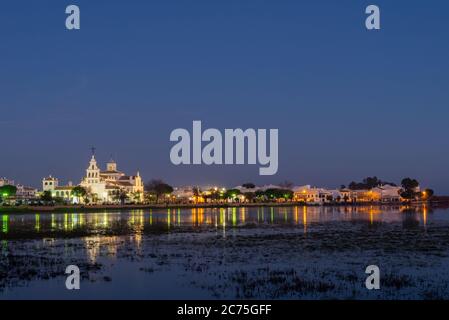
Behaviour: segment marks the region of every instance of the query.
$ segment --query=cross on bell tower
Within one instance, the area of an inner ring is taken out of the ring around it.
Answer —
[[[88,168],[86,170],[86,175],[85,179],[88,185],[89,184],[96,184],[100,182],[100,170],[97,165],[97,162],[95,158],[95,152],[96,148],[95,147],[91,147],[92,155]]]

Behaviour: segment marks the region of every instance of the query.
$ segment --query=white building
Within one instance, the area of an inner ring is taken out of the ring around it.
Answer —
[[[293,190],[294,195],[293,196],[294,201],[305,202],[311,204],[322,204],[331,202],[339,196],[334,190],[329,190],[322,188],[311,187],[309,184],[304,186],[294,187]]]
[[[144,185],[139,172],[135,175],[131,176],[125,175],[125,173],[118,171],[116,162],[112,159],[107,163],[105,171],[101,171],[97,164],[97,162],[93,154],[87,168],[85,177],[81,181],[80,185],[86,189],[92,196],[92,202],[97,203],[113,203],[120,202],[120,196],[123,192],[127,195],[128,201],[135,202],[142,202],[144,194]]]
[[[59,186],[59,180],[56,178],[50,175],[47,177],[43,178],[42,183],[42,189],[44,192],[47,191],[52,191],[57,187]]]
[[[106,166],[106,170],[102,171],[98,165],[94,155],[91,156],[86,172],[79,185],[87,191],[87,199],[89,203],[120,203],[124,194],[129,202],[142,202],[144,194],[144,184],[138,171],[136,175],[129,176],[122,172],[117,170],[117,165],[115,161],[111,159]],[[50,176],[42,180],[42,187],[43,191],[50,191],[53,197],[61,198],[69,202],[75,203],[82,202],[82,199],[77,199],[72,192],[75,187],[71,182],[65,186],[60,186],[57,178]]]
[[[400,195],[402,188],[400,187],[388,185],[384,185],[372,189],[373,192],[377,194],[380,199],[381,202],[398,202],[402,201],[402,197]]]
[[[35,188],[22,185],[17,185],[16,187],[17,189],[16,194],[16,198],[19,199],[28,199],[26,200],[36,199],[38,194],[38,190]]]
[[[2,177],[4,178],[0,178],[0,187],[7,185],[14,185],[14,181],[12,180],[6,179],[8,178]]]
[[[183,202],[188,202],[193,201],[194,193],[193,191],[194,187],[192,186],[183,186],[181,187],[175,187],[171,195],[176,201]]]
[[[38,190],[35,188],[27,186],[25,186],[21,184],[17,184],[12,180],[5,178],[0,178],[0,187],[7,185],[15,186],[17,188],[15,196],[16,199],[21,200],[31,200],[36,198],[37,196]]]

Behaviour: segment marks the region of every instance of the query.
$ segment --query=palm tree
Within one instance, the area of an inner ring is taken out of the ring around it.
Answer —
[[[88,193],[86,189],[80,186],[76,186],[72,191],[71,193],[73,197],[78,198],[80,200],[85,200],[86,197]],[[82,202],[80,201],[79,201],[77,202]]]
[[[120,201],[121,206],[122,205],[126,204],[125,203],[127,199],[128,201],[129,197],[126,191],[121,189],[122,190],[117,190],[113,195],[113,199],[116,201]]]
[[[140,192],[133,192],[132,195],[132,199],[133,201],[138,203],[141,202],[142,196],[141,197],[142,193]]]

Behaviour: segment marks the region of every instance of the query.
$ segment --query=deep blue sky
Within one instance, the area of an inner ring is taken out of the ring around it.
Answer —
[[[0,154],[0,174],[30,185],[40,186],[41,177],[52,174],[64,181],[79,181],[89,160],[90,146],[97,146],[97,159],[105,162],[113,153],[121,168],[131,173],[139,169],[146,180],[160,176],[172,184],[222,184],[230,186],[247,181],[262,183],[290,180],[298,184],[309,184],[333,187],[371,175],[398,182],[405,176],[412,176],[441,193],[449,194],[449,1],[442,1],[320,1],[166,1],[48,1],[7,0],[0,3],[0,119],[2,143]],[[218,128],[280,128],[279,174],[271,177],[258,177],[258,166],[173,166],[169,159],[169,133],[177,127],[191,128],[192,120],[203,120],[203,126]],[[364,26],[365,7],[372,3],[381,6],[381,31],[367,31]],[[81,31],[65,30],[65,7],[72,3],[81,6]]]

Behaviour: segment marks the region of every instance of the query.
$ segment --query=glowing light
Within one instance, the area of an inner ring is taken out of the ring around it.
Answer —
[[[40,216],[41,215],[37,214],[35,216],[35,227],[36,231],[38,231],[39,233],[40,227]]]
[[[220,208],[220,220],[222,224],[223,230],[223,237],[226,237],[226,215],[225,210],[224,208]]]
[[[241,208],[240,209],[240,214],[241,218],[240,218],[243,223],[245,223],[246,213],[245,208],[243,207]]]
[[[2,232],[4,233],[8,233],[8,221],[9,219],[8,215],[3,215],[2,218]]]
[[[423,206],[423,223],[425,228],[427,225],[427,218],[428,210],[427,206]]]
[[[170,227],[170,217],[171,219],[170,214],[170,209],[168,209],[167,214],[167,222],[168,230]]]
[[[295,223],[298,224],[299,216],[299,209],[300,208],[296,207],[294,209],[295,215],[294,213],[295,219]]]
[[[303,206],[303,220],[304,232],[306,235],[307,231],[307,207],[305,206]]]
[[[196,208],[192,208],[191,212],[192,214],[192,219],[191,217],[192,223],[193,224],[191,225],[196,226],[197,218],[197,210]]]

